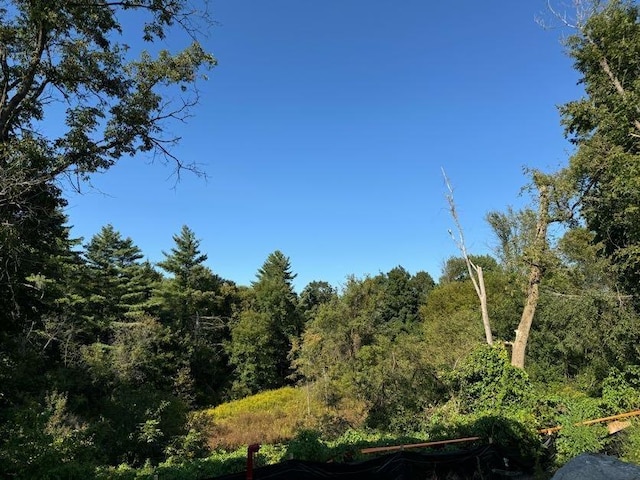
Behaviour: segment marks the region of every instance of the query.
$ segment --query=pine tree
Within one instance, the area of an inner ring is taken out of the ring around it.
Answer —
[[[142,310],[142,306],[149,300],[153,283],[157,277],[150,267],[141,262],[143,255],[141,251],[133,242],[131,238],[122,238],[121,234],[111,225],[106,225],[95,235],[85,247],[85,287],[88,299],[86,314],[100,335],[104,336],[114,321],[124,321],[133,317]]]
[[[156,293],[160,307],[160,315],[163,320],[171,324],[174,329],[182,331],[188,331],[195,336],[206,318],[210,320],[218,314],[216,307],[219,303],[218,292],[223,282],[221,278],[204,265],[208,257],[200,251],[200,241],[186,224],[181,230],[180,234],[172,236],[175,244],[169,253],[163,252],[165,259],[156,265],[172,276],[164,281]]]
[[[221,344],[229,338],[228,323],[235,300],[236,291],[234,283],[223,280],[204,264],[208,256],[200,251],[200,241],[189,227],[183,226],[179,234],[173,236],[175,245],[157,265],[171,276],[160,283],[154,294],[154,302],[157,306],[158,313],[163,323],[169,326],[180,342],[182,350],[181,354],[189,366],[189,372],[184,373],[192,379],[196,403],[209,404],[219,400],[229,376],[228,360]]]
[[[253,295],[253,303],[249,309],[242,312],[239,320],[234,326],[232,332],[232,341],[229,347],[231,362],[235,367],[236,375],[235,391],[239,395],[254,393],[267,388],[274,388],[284,385],[292,371],[289,356],[294,339],[298,338],[302,331],[303,321],[297,307],[298,299],[292,283],[296,275],[292,273],[289,258],[279,251],[272,252],[258,272],[256,281],[252,283]],[[256,349],[256,345],[265,347]]]

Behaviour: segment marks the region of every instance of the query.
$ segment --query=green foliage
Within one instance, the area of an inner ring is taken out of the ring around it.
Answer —
[[[147,461],[157,464],[165,458],[167,449],[186,434],[187,408],[184,402],[170,394],[155,390],[142,390],[132,387],[121,387],[111,393],[99,406],[101,417],[94,425],[94,438],[106,454],[109,464],[127,463],[140,466]]]
[[[299,297],[299,308],[306,321],[308,321],[313,318],[319,306],[329,302],[337,296],[337,290],[328,283],[323,281],[313,281],[304,287]]]
[[[461,257],[450,257],[444,264],[441,276],[438,283],[443,284],[454,282],[469,280],[469,274],[467,264],[465,259]],[[492,257],[488,255],[469,255],[469,258],[473,264],[482,268],[484,272],[491,272],[499,269],[497,261]]]
[[[518,274],[521,276],[526,276],[526,269],[527,265],[526,260],[527,252],[533,243],[535,236],[537,217],[536,213],[530,209],[525,209],[517,211],[510,207],[504,212],[500,212],[494,211],[487,214],[486,218],[492,229],[498,241],[498,245],[496,250],[498,258],[502,267],[506,272]]]
[[[291,272],[290,260],[281,252],[276,250],[268,256],[262,267],[258,270],[257,280],[251,284],[255,292],[255,303],[254,307],[257,311],[269,315],[276,326],[280,334],[290,339],[297,336],[301,333],[302,325],[301,318],[297,309],[298,298],[293,288],[293,281],[297,275]]]
[[[286,367],[283,352],[288,352],[288,345],[285,337],[278,335],[278,327],[267,313],[250,311],[241,312],[240,317],[232,329],[232,336],[229,346],[230,362],[235,368],[235,378],[233,388],[233,394],[237,398],[282,386],[284,382],[283,371]]]
[[[640,464],[640,426],[637,421],[634,421],[632,425],[618,434],[622,437],[621,446],[617,452],[621,459],[624,461],[636,464]]]
[[[85,179],[90,173],[107,169],[123,156],[156,150],[162,154],[173,139],[165,134],[166,120],[172,117],[183,118],[186,107],[194,103],[192,88],[201,70],[213,67],[217,61],[196,42],[175,54],[162,50],[153,55],[143,47],[137,51],[129,46],[133,42],[119,41],[123,22],[135,11],[138,25],[142,24],[142,39],[148,47],[156,39],[165,37],[176,24],[187,25],[186,17],[196,20],[185,2],[144,0],[133,5],[78,4],[55,0],[34,5],[14,1],[2,9],[2,31],[7,57],[1,79],[7,91],[0,105],[0,141],[2,145],[2,189],[8,188],[5,198],[9,204],[31,187],[43,185],[65,173],[71,173]],[[67,106],[65,119],[52,135],[51,129],[41,128],[44,118],[59,101],[64,101]],[[170,102],[173,88],[179,98],[176,103]]]
[[[253,292],[249,308],[240,312],[239,317],[233,325],[231,332],[231,341],[227,346],[230,362],[235,368],[235,379],[233,387],[234,396],[239,397],[264,390],[284,386],[292,372],[289,356],[293,345],[302,330],[303,318],[297,309],[298,300],[292,284],[295,274],[291,273],[290,261],[279,250],[269,255],[263,266],[259,269],[256,281],[252,284]]]
[[[516,368],[511,365],[507,350],[501,345],[490,346],[482,345],[474,350],[451,374],[450,379],[453,390],[460,404],[461,412],[490,412],[494,414],[516,410],[524,410],[531,405],[532,397],[532,388],[527,375],[522,369]]]
[[[420,315],[422,319],[425,342],[425,347],[431,358],[432,363],[437,366],[451,368],[464,357],[476,346],[482,343],[484,338],[483,327],[476,294],[470,281],[465,282],[451,282],[438,285],[430,294],[426,304],[420,307]],[[456,341],[451,341],[454,336]]]
[[[159,308],[160,317],[175,330],[186,334],[195,335],[201,324],[198,319],[211,321],[213,317],[220,313],[218,308],[221,303],[219,294],[223,280],[202,264],[207,260],[207,255],[201,253],[199,246],[200,242],[193,231],[185,225],[181,230],[180,234],[172,236],[175,244],[169,253],[163,252],[165,259],[158,263],[159,267],[171,275],[170,279],[164,281],[157,290],[155,301]]]
[[[158,276],[149,265],[139,262],[143,256],[140,250],[133,242],[131,238],[124,238],[110,225],[106,225],[85,245],[84,258],[84,267],[81,271],[82,283],[76,286],[78,294],[85,300],[75,308],[80,311],[87,325],[83,329],[83,336],[95,339],[96,337],[106,341],[109,336],[109,331],[112,323],[132,319],[141,314],[147,305]]]
[[[42,402],[32,401],[22,406],[9,410],[0,430],[0,470],[5,474],[18,479],[47,479],[68,478],[72,479],[91,478],[93,470],[100,460],[100,455],[95,445],[88,427],[68,411],[66,396],[53,391]]]
[[[142,479],[147,480],[152,479],[156,475],[163,480],[196,480],[224,475],[243,471],[246,467],[246,448],[242,448],[232,452],[215,452],[207,457],[184,461],[178,461],[171,459],[156,466],[148,465],[140,469],[136,469],[124,464],[114,467],[102,467],[96,470],[96,479],[101,480],[131,480]]]
[[[410,432],[416,430],[416,420],[428,409],[433,407],[445,398],[445,389],[433,366],[429,364],[420,343],[408,335],[396,337],[394,343],[386,338],[377,338],[375,344],[362,347],[357,353],[353,370],[345,377],[349,385],[347,392],[365,403],[368,412],[366,422],[368,426],[391,432]]]
[[[634,410],[640,408],[640,365],[628,365],[623,372],[614,367],[602,384],[602,401],[613,413],[617,413]]]
[[[562,427],[555,442],[556,458],[556,464],[562,465],[572,458],[582,453],[596,453],[602,451],[606,443],[607,432],[605,425],[579,425],[580,422],[601,417],[603,412],[600,402],[596,399],[584,396],[578,396],[564,404],[564,411],[559,417],[559,423]]]
[[[549,279],[549,291],[543,293],[540,300],[536,327],[531,336],[532,375],[542,381],[571,378],[577,379],[587,388],[598,389],[612,367],[622,369],[637,358],[640,333],[637,315],[629,303],[619,301],[618,297],[604,281],[598,286],[590,287],[579,281],[581,266],[570,267],[568,272],[555,272]]]
[[[230,375],[227,355],[221,345],[229,339],[229,319],[238,296],[235,286],[232,282],[225,281],[203,264],[208,257],[200,251],[200,242],[189,227],[183,225],[180,234],[172,236],[175,244],[169,253],[163,252],[166,258],[157,265],[172,276],[158,284],[152,299],[153,306],[162,322],[169,327],[174,335],[180,338],[181,348],[181,358],[185,365],[183,372],[185,386],[191,384],[192,401],[200,405],[206,405],[221,399],[228,386]]]
[[[385,274],[361,279],[349,278],[342,293],[331,301],[320,305],[305,330],[294,364],[307,381],[315,382],[314,393],[329,407],[337,407],[344,399],[352,398],[365,405],[368,425],[397,431],[415,427],[414,417],[421,414],[424,409],[440,401],[443,391],[434,369],[426,357],[418,326],[419,303],[434,284],[424,275],[412,276],[400,266]]]
[[[584,425],[585,421],[596,419],[626,412],[633,401],[637,401],[639,393],[637,386],[637,368],[632,366],[626,374],[614,369],[604,383],[601,396],[592,396],[565,385],[550,385],[536,393],[537,398],[535,414],[541,426],[561,426],[560,430],[555,435],[554,442],[547,441],[551,446],[551,450],[554,454],[554,464],[560,466],[572,458],[583,453],[606,453],[618,456],[633,455],[633,448],[637,441],[637,430],[634,426],[610,436],[604,423]]]
[[[640,258],[640,208],[640,174],[638,157],[640,150],[638,136],[640,124],[637,108],[640,89],[638,60],[640,51],[640,25],[638,21],[640,9],[635,2],[616,0],[605,3],[580,25],[576,33],[567,39],[568,51],[581,78],[586,94],[584,98],[567,103],[560,109],[566,134],[578,148],[570,161],[570,170],[582,200],[582,212],[588,228],[596,233],[596,241],[602,243],[606,255],[611,259],[620,280],[629,293],[637,294],[640,277],[638,266]]]
[[[299,460],[316,461],[320,462],[325,461],[330,457],[330,451],[326,443],[321,440],[320,433],[314,430],[309,430],[305,429],[298,432],[295,437],[287,443],[286,457]]]

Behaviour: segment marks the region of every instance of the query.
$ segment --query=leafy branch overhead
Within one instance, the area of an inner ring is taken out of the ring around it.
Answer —
[[[206,11],[197,17],[183,0],[144,0],[113,2],[51,0],[46,2],[0,2],[0,183],[1,203],[10,202],[31,186],[54,180],[64,173],[85,180],[89,174],[109,168],[123,156],[146,152],[158,154],[166,161],[173,161],[177,173],[184,169],[197,171],[196,165],[183,163],[171,154],[170,148],[178,139],[167,132],[168,120],[184,120],[198,99],[196,83],[204,71],[216,66],[216,59],[195,40],[198,25],[193,22],[196,17],[208,28]],[[153,42],[163,39],[176,26],[181,28],[191,43],[180,51],[157,50]],[[144,21],[141,38],[134,42],[135,48],[123,41],[122,21],[133,14]]]

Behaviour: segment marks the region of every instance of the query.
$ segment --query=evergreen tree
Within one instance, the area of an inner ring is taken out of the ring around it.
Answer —
[[[172,236],[175,243],[169,253],[163,252],[165,259],[157,264],[162,269],[171,276],[163,282],[156,293],[162,319],[171,324],[176,331],[187,331],[195,335],[206,318],[210,320],[219,313],[216,308],[219,303],[218,292],[223,282],[221,278],[213,273],[204,263],[208,257],[200,251],[200,242],[190,228],[184,225],[179,234]]]
[[[29,327],[33,321],[39,322],[40,316],[50,307],[48,295],[43,297],[31,279],[35,277],[53,279],[58,276],[60,264],[53,260],[58,257],[67,255],[69,250],[68,229],[65,225],[66,219],[60,210],[67,204],[60,196],[60,190],[52,184],[33,186],[24,193],[24,197],[14,203],[0,204],[0,293],[0,336],[4,333],[14,335]]]
[[[292,282],[296,275],[292,273],[289,258],[279,251],[272,252],[258,272],[256,281],[252,283],[253,295],[252,304],[248,310],[243,311],[238,322],[232,328],[232,340],[229,346],[230,357],[236,373],[235,391],[240,395],[284,385],[292,372],[289,357],[293,342],[302,332],[302,318],[297,309],[298,300]],[[256,372],[267,369],[255,379],[251,372]],[[256,346],[262,346],[259,356],[256,353]]]
[[[141,311],[149,299],[153,283],[158,278],[149,265],[140,262],[143,256],[142,252],[129,237],[125,238],[111,225],[106,225],[95,235],[85,247],[84,257],[86,266],[84,287],[88,300],[86,307],[86,314],[100,335],[104,335],[114,321],[123,321]]]
[[[302,326],[301,318],[297,308],[298,299],[293,287],[293,281],[297,275],[292,273],[289,258],[279,251],[275,251],[269,255],[263,266],[258,270],[257,281],[253,282],[252,286],[255,292],[255,306],[256,310],[267,314],[272,318],[279,331],[286,336],[291,337],[300,335]]]
[[[65,225],[66,219],[60,209],[66,203],[59,197],[60,191],[53,185],[39,185],[30,189],[27,195],[31,208],[25,209],[18,205],[0,206],[0,325],[0,408],[19,403],[48,387],[46,374],[57,366],[64,352],[60,347],[74,329],[72,313],[65,303],[68,297],[66,281],[70,278],[77,278],[70,273],[77,273],[78,257],[72,250],[75,242],[69,238],[69,228]],[[0,414],[0,424],[4,418]]]
[[[191,229],[185,225],[179,234],[172,236],[175,243],[169,253],[163,252],[166,258],[157,265],[172,276],[160,282],[153,299],[160,317],[180,339],[183,357],[189,366],[189,372],[184,373],[192,378],[195,400],[198,404],[211,404],[220,400],[227,383],[229,375],[228,360],[222,344],[229,339],[228,323],[237,298],[237,291],[233,282],[225,281],[204,265],[208,256],[200,251],[200,242]]]

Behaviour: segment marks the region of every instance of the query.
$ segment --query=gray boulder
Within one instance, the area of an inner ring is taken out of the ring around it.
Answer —
[[[632,464],[626,463],[614,457],[597,454],[583,454],[570,461],[557,471],[551,480],[640,480],[640,466]]]

